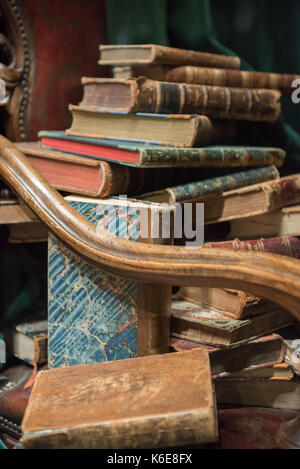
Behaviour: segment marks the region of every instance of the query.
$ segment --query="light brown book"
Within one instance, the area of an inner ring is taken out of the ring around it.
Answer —
[[[224,121],[216,122],[212,123],[208,116],[183,114],[175,115],[143,114],[131,114],[102,111],[92,106],[80,106],[70,105],[69,108],[72,114],[73,121],[70,129],[66,129],[66,134],[75,136],[97,138],[101,139],[106,138],[121,139],[131,141],[153,142],[162,145],[171,146],[190,147],[212,143],[224,143],[234,137],[236,128],[235,122],[227,121],[225,126]]]
[[[141,44],[137,45],[99,45],[100,54],[100,58],[98,62],[101,65],[151,65],[155,64],[178,65],[202,65],[210,67],[230,68],[239,69],[240,65],[240,59],[235,56],[227,56],[218,54],[187,50],[153,44]]]
[[[188,352],[161,355],[60,368],[40,372],[36,379],[22,424],[23,434],[22,443],[24,448],[87,449],[105,448],[110,449],[127,448],[131,449],[172,447],[182,445],[215,442],[218,438],[218,430],[214,394],[212,385],[208,355],[206,351],[196,350]]]
[[[299,75],[275,73],[270,73],[254,71],[236,70],[191,66],[182,66],[178,67],[174,67],[164,71],[164,78],[159,79],[174,82],[181,82],[194,84],[231,87],[254,88],[277,89],[284,93],[291,93],[293,89],[292,82],[296,79],[300,79]],[[148,77],[147,70],[144,76]]]
[[[219,196],[205,200],[206,199],[200,199],[197,201],[205,203],[205,224],[214,223],[224,221],[251,217],[276,211],[285,206],[296,204],[300,202],[300,174],[285,177],[280,179],[244,187],[226,192]],[[247,237],[251,237],[250,232]]]
[[[257,379],[249,380],[233,378],[231,379],[218,379],[214,381],[215,385],[217,401],[218,404],[240,406],[245,406],[266,407],[288,409],[299,409],[300,405],[300,389],[299,382],[295,380],[267,379]]]
[[[289,312],[281,308],[276,307],[271,311],[246,319],[233,319],[220,312],[210,308],[205,308],[194,303],[176,299],[172,301],[171,310],[171,336],[173,337],[225,348],[226,347],[236,347],[249,341],[292,324],[294,319]]]
[[[213,118],[239,120],[264,121],[269,122],[277,120],[281,112],[280,99],[281,93],[277,90],[255,89],[200,85],[181,83],[171,83],[153,80],[142,77],[135,79],[120,79],[83,77],[81,81],[83,86],[83,97],[81,105],[86,106],[94,106],[100,109],[131,113],[185,114],[203,114]]]
[[[225,379],[229,379],[232,378],[250,380],[259,379],[278,380],[282,380],[289,381],[293,379],[294,375],[292,368],[287,365],[287,363],[279,363],[272,366],[267,366],[259,368],[248,370],[241,370],[230,373]]]
[[[209,354],[212,377],[214,378],[227,376],[232,372],[254,370],[263,367],[270,367],[283,361],[286,349],[283,339],[280,335],[274,333],[252,340],[245,344],[241,344],[238,348],[222,348],[209,345],[172,337],[170,339],[170,350],[173,352],[182,352],[197,349],[206,350]]]
[[[231,240],[237,237],[243,239],[277,236],[300,236],[300,205],[294,205],[289,207],[285,207],[273,213],[266,213],[241,220],[237,219],[230,222],[230,229],[227,235],[227,239]]]
[[[268,301],[241,290],[204,287],[181,287],[177,294],[178,298],[197,304],[204,307],[210,307],[219,311],[235,319],[242,319],[265,313],[274,309],[275,305]]]

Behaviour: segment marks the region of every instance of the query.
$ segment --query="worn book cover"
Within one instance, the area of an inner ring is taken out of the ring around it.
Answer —
[[[293,323],[293,316],[288,311],[278,308],[263,314],[250,318],[241,320],[233,319],[218,311],[209,308],[205,308],[190,302],[179,300],[173,300],[171,310],[171,335],[174,337],[222,347],[235,347],[241,344],[246,343],[253,339],[277,330]]]
[[[284,93],[290,94],[293,89],[292,85],[293,81],[300,78],[300,75],[260,72],[256,71],[236,70],[223,69],[194,66],[182,66],[178,67],[171,67],[162,74],[160,78],[149,77],[146,72],[145,77],[174,82],[181,82],[193,84],[230,87],[251,88],[276,89]]]
[[[217,196],[222,196],[222,193],[228,191],[247,186],[255,185],[256,183],[263,182],[279,178],[279,173],[276,167],[273,165],[271,166],[243,171],[214,178],[211,178],[179,185],[140,195],[139,199],[162,203],[166,202],[170,204],[194,201],[205,202],[205,218],[210,219],[210,211],[206,210],[206,205],[211,201],[212,206]]]
[[[160,285],[145,285],[122,278],[110,275],[92,266],[78,255],[74,253],[50,233],[48,247],[48,286],[49,344],[48,363],[50,367],[55,367],[79,364],[83,364],[134,357],[167,351],[169,344],[169,328],[171,287]],[[101,229],[107,230],[112,234],[133,241],[170,243],[170,239],[155,239],[140,238],[140,229],[141,213],[158,210],[158,216],[162,209],[155,204],[142,204],[138,202],[115,199],[92,199],[70,196],[66,198],[76,210]]]
[[[240,59],[237,57],[199,51],[188,50],[153,44],[141,44],[131,45],[99,45],[100,54],[100,58],[98,62],[101,65],[150,65],[154,64],[185,65],[201,65],[210,67],[214,67],[240,69]]]
[[[283,340],[281,336],[273,333],[250,341],[244,344],[240,344],[237,348],[228,348],[226,349],[214,346],[173,337],[170,338],[170,350],[173,352],[180,352],[197,349],[206,350],[209,354],[212,375],[214,378],[227,376],[233,372],[253,370],[264,367],[270,367],[283,361],[286,352],[286,348]]]
[[[218,429],[214,394],[207,351],[195,350],[189,352],[159,355],[111,362],[60,368],[42,372],[38,374],[22,424],[23,434],[22,443],[25,448],[98,449],[102,448],[111,449],[126,448],[130,449],[145,448],[158,448],[214,442],[218,440]]]
[[[281,93],[277,90],[238,88],[231,88],[220,86],[199,85],[183,83],[170,83],[163,81],[152,80],[142,77],[135,79],[122,79],[83,77],[82,81],[84,93],[80,106],[90,106],[99,109],[133,113],[183,114],[203,114],[212,118],[272,122],[278,119],[281,113],[280,97]]]
[[[271,165],[278,167],[282,166],[285,160],[286,152],[280,148],[264,147],[218,146],[213,146],[198,148],[167,147],[152,143],[132,142],[124,140],[104,139],[96,139],[67,135],[62,131],[47,131],[43,130],[38,133],[41,146],[46,149],[59,151],[117,163],[121,165],[125,165],[149,168],[178,167],[206,167],[210,168],[229,167],[259,167]]]

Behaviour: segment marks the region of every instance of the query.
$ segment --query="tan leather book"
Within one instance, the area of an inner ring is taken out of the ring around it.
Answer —
[[[281,112],[280,99],[281,93],[277,90],[240,88],[179,83],[171,83],[153,80],[142,77],[129,79],[121,79],[82,77],[84,95],[81,105],[86,106],[95,106],[100,109],[110,109],[122,112],[136,113],[179,114],[203,114],[213,118],[239,120],[262,121],[274,121],[278,119]]]
[[[207,352],[202,350],[193,351],[130,359],[60,368],[40,372],[35,382],[22,424],[23,434],[22,441],[24,448],[84,448],[131,449],[172,447],[182,445],[215,442],[218,438],[218,431],[214,393],[211,380],[209,360]]]
[[[283,93],[290,93],[293,91],[292,82],[296,79],[300,79],[299,75],[275,73],[270,73],[254,71],[236,70],[222,69],[192,66],[180,66],[164,71],[164,78],[159,79],[172,82],[181,82],[193,84],[231,87],[252,88],[256,88],[275,89],[279,90]],[[146,70],[145,76],[149,77]]]
[[[155,64],[176,65],[203,65],[201,66],[240,69],[240,59],[235,56],[227,56],[219,54],[180,49],[176,48],[152,44],[140,44],[136,45],[99,45],[100,54],[100,58],[98,62],[101,65],[151,65]]]

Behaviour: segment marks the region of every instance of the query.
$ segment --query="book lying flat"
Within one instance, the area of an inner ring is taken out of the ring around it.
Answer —
[[[220,347],[234,347],[287,326],[293,323],[293,316],[286,310],[278,308],[263,314],[250,318],[242,320],[233,319],[226,315],[213,309],[205,308],[190,302],[179,300],[173,300],[171,308],[171,336],[178,338]]]
[[[272,213],[266,213],[241,220],[237,219],[230,222],[230,229],[226,239],[232,239],[237,237],[241,239],[256,238],[272,236],[300,236],[300,205],[294,205],[289,207],[284,207],[279,210]]]
[[[277,89],[284,93],[290,94],[293,91],[292,82],[300,77],[299,75],[261,72],[256,71],[234,70],[192,66],[181,66],[179,67],[169,67],[169,69],[163,70],[161,72],[159,80],[164,80],[172,82],[180,82],[206,85],[232,87],[252,88]],[[145,76],[149,77],[146,70]]]
[[[247,406],[266,407],[286,409],[292,409],[299,410],[300,404],[300,390],[299,381],[294,380],[268,379],[257,379],[249,380],[233,378],[231,379],[218,379],[214,381],[216,391],[217,403],[222,404],[238,406]]]
[[[158,448],[214,442],[218,439],[217,417],[208,356],[207,351],[195,350],[188,352],[172,354],[168,353],[146,357],[85,365],[66,367],[40,372],[36,379],[22,424],[23,433],[22,444],[24,448],[87,449],[119,449]]]
[[[209,307],[217,310],[235,319],[243,319],[267,312],[274,309],[274,304],[271,302],[243,291],[232,289],[226,289],[207,287],[181,287],[176,296],[181,299],[197,304],[205,308]]]
[[[193,180],[197,173],[201,178],[204,171],[201,167],[193,168],[184,167],[179,169],[175,166],[170,168],[144,167],[132,167],[128,165],[111,163],[113,162],[103,161],[97,158],[83,157],[75,154],[67,153],[42,147],[38,142],[19,142],[14,145],[25,154],[29,160],[40,172],[52,186],[59,190],[76,194],[86,195],[92,197],[105,197],[122,194],[133,195],[139,194],[147,188],[151,190],[164,187],[172,182],[175,183]]]
[[[281,111],[280,99],[281,93],[277,90],[238,88],[232,88],[217,86],[200,85],[151,80],[144,77],[120,80],[108,78],[83,77],[81,81],[83,86],[83,98],[79,106],[92,106],[98,109],[132,113],[184,114],[203,114],[213,118],[272,122],[279,118]]]
[[[231,373],[237,371],[242,371],[254,370],[258,368],[272,366],[282,362],[285,356],[285,345],[280,335],[274,333],[252,340],[245,344],[241,344],[238,348],[230,348],[224,349],[205,344],[172,337],[170,339],[170,350],[174,352],[182,352],[190,350],[199,349],[206,350],[209,354],[212,378],[227,376]]]
[[[140,195],[138,199],[161,203],[165,202],[170,204],[197,201],[205,203],[205,220],[209,219],[211,215],[207,207],[211,201],[219,200],[225,192],[246,186],[245,189],[248,190],[249,186],[254,188],[257,183],[275,179],[279,179],[279,173],[276,166],[271,166],[243,171],[214,178],[211,178],[172,187],[168,187],[164,189]],[[216,206],[220,209],[221,202]]]
[[[156,64],[187,65],[202,65],[216,67],[238,69],[240,66],[240,59],[237,57],[191,50],[187,50],[153,44],[140,44],[136,45],[99,45],[100,54],[99,65],[133,65],[137,64],[141,65]]]
[[[267,366],[250,370],[241,370],[230,373],[225,379],[235,378],[249,380],[259,379],[278,380],[282,380],[289,381],[293,379],[294,375],[293,369],[287,365],[289,364],[282,362],[284,363],[279,363],[272,366]]]
[[[42,147],[50,149],[89,157],[114,162],[121,164],[142,167],[208,167],[259,167],[273,165],[280,167],[284,162],[286,154],[281,148],[258,147],[214,146],[199,148],[177,148],[164,146],[148,143],[129,142],[128,140],[98,139],[79,137],[67,135],[62,131],[46,131],[44,130],[37,133]]]
[[[3,330],[6,347],[6,350],[21,360],[23,360],[30,363],[43,364],[47,363],[48,328],[48,324],[47,320],[43,320],[39,321],[34,321],[18,324],[13,327],[5,327]]]

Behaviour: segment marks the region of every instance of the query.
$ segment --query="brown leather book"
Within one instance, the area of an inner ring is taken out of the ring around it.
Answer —
[[[218,432],[214,394],[211,379],[208,353],[202,349],[174,354],[165,354],[139,358],[59,368],[39,373],[36,380],[22,424],[23,434],[22,443],[25,448],[84,448],[131,449],[172,447],[182,445],[215,442],[218,438]]]
[[[99,45],[100,54],[100,58],[98,62],[101,65],[148,65],[152,64],[181,65],[199,65],[211,67],[230,68],[239,69],[240,65],[240,59],[235,56],[227,56],[218,54],[187,50],[164,46],[151,44],[137,45]]]
[[[182,352],[197,349],[206,350],[209,354],[212,377],[214,378],[227,376],[234,372],[242,371],[245,372],[271,366],[282,362],[285,356],[285,352],[286,348],[282,337],[277,334],[270,334],[241,345],[237,348],[230,349],[223,349],[209,345],[172,337],[170,339],[170,350],[173,352]]]
[[[204,114],[213,118],[239,120],[264,121],[274,121],[279,118],[281,110],[279,101],[281,94],[278,90],[274,90],[239,88],[230,88],[219,86],[212,86],[181,83],[170,83],[143,78],[118,80],[106,78],[96,78],[82,77],[84,93],[81,105],[86,106],[96,106],[100,109],[112,109],[122,112],[131,112],[168,114]]]
[[[234,70],[189,66],[182,66],[169,69],[164,71],[164,78],[159,78],[162,80],[173,82],[185,83],[203,85],[249,88],[255,88],[276,89],[284,93],[291,93],[293,90],[292,83],[295,79],[299,79],[300,75],[261,72],[255,71]],[[143,76],[148,76],[147,74]]]

